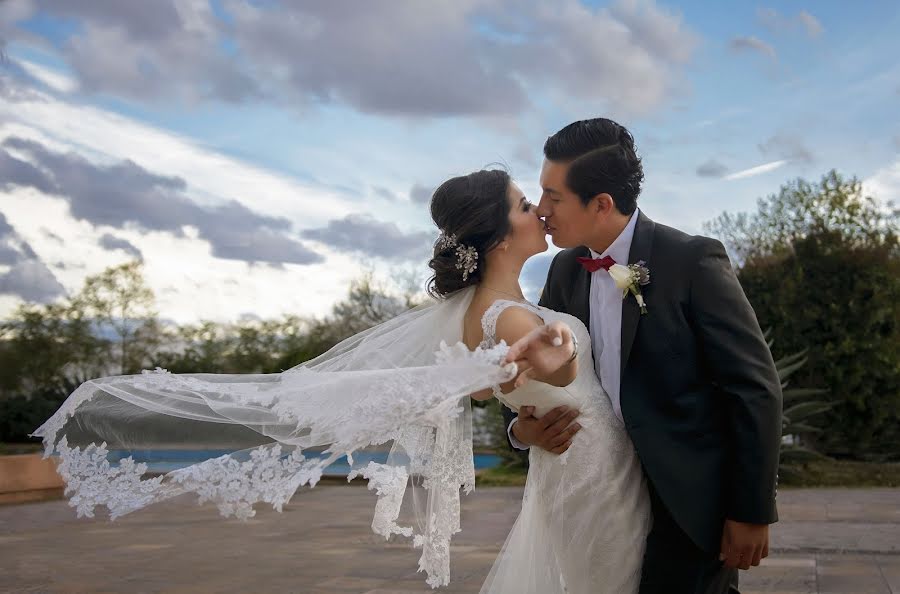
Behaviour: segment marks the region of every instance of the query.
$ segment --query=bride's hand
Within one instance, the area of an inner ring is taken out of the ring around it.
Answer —
[[[519,387],[534,378],[545,378],[551,376],[556,372],[574,362],[573,356],[575,347],[571,330],[565,323],[557,321],[549,324],[545,324],[533,330],[513,344],[510,348],[506,358],[506,362],[516,362],[519,373],[515,381],[515,387]]]

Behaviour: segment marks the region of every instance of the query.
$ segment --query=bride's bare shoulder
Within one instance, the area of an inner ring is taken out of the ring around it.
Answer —
[[[507,303],[510,305],[497,312],[497,316],[493,323],[495,337],[497,341],[504,340],[509,344],[522,337],[536,327],[541,325],[544,321],[526,304],[518,305],[507,300],[476,295],[465,314],[463,339],[465,344],[472,349],[476,348],[483,340],[483,323],[485,314],[497,303]]]

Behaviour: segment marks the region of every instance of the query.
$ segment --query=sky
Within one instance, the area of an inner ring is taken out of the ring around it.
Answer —
[[[23,302],[51,303],[77,293],[86,277],[136,258],[141,260],[161,317],[176,323],[322,315],[365,273],[390,286],[423,285],[436,230],[427,211],[431,191],[445,179],[496,164],[505,165],[529,198],[537,203],[543,141],[570,121],[600,116],[614,118],[632,131],[647,176],[638,205],[650,218],[694,234],[721,212],[752,211],[757,201],[798,176],[815,181],[832,168],[863,180],[866,191],[884,202],[900,197],[900,8],[897,2],[706,2],[485,0],[278,2],[263,0],[157,0],[153,2],[0,0],[0,320]],[[521,281],[527,294],[536,298],[555,247],[528,262]]]

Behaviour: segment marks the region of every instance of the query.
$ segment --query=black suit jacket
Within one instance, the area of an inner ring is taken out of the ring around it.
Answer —
[[[654,222],[640,212],[630,250],[629,264],[644,260],[650,271],[651,283],[641,288],[649,311],[642,316],[633,295],[622,302],[620,401],[625,424],[647,475],[672,516],[698,546],[712,553],[718,552],[724,519],[763,524],[776,522],[775,494],[781,432],[782,393],[774,362],[753,311],[740,286],[722,244],[714,239],[690,235]],[[586,246],[562,251],[553,260],[539,305],[577,316],[589,329],[591,276],[575,259],[590,254]],[[508,424],[516,414],[503,409]]]

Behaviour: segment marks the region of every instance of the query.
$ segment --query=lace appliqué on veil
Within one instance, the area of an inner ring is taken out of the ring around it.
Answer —
[[[273,446],[261,446],[251,451],[249,460],[241,462],[227,455],[174,471],[169,476],[187,492],[193,492],[199,494],[199,503],[214,501],[223,517],[235,517],[245,520],[256,516],[252,505],[258,502],[269,503],[279,513],[299,486],[306,484],[314,486],[322,476],[323,462],[320,458],[306,459],[299,448],[287,455],[282,455],[281,444]]]
[[[111,520],[154,502],[160,489],[163,477],[141,480],[141,476],[147,471],[146,464],[134,462],[130,457],[123,460],[115,467],[107,459],[108,451],[105,443],[100,445],[92,444],[83,448],[69,448],[67,440],[64,436],[57,446],[61,461],[56,470],[66,483],[65,494],[70,496],[69,505],[76,509],[78,517],[94,517],[95,506],[104,505],[109,509]]]
[[[141,480],[147,469],[146,463],[136,463],[130,455],[114,465],[109,461],[106,443],[89,445],[84,448],[69,448],[65,437],[56,445],[61,458],[58,471],[65,481],[70,506],[75,507],[78,517],[94,517],[95,507],[102,505],[109,509],[111,520],[156,502],[187,492],[197,493],[200,503],[214,502],[223,517],[251,518],[255,515],[254,504],[260,502],[269,503],[279,512],[299,486],[305,484],[315,485],[323,472],[323,460],[315,458],[307,460],[297,448],[291,454],[283,455],[281,445],[261,446],[251,451],[249,460],[239,461],[227,455],[212,459],[156,477]]]
[[[399,515],[409,476],[405,468],[370,462],[365,469],[352,471],[348,476],[348,482],[361,474],[368,482],[368,489],[377,491],[378,499],[372,525],[373,532],[388,539],[393,533],[408,537],[413,535],[413,527],[401,527],[396,521]]]

